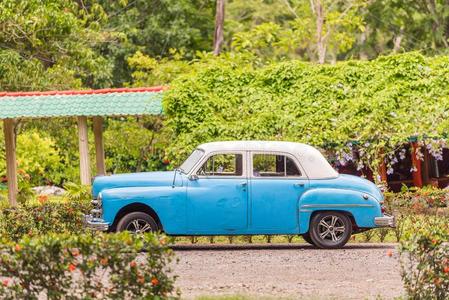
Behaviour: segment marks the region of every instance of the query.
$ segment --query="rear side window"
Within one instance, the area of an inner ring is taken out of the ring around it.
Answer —
[[[242,159],[242,154],[217,154],[208,158],[208,159],[198,171],[196,174],[206,176],[242,176],[243,172],[242,167],[243,166]]]
[[[295,177],[302,176],[295,162],[289,157],[284,155],[270,154],[253,154],[253,176],[258,177],[289,177],[293,176]]]

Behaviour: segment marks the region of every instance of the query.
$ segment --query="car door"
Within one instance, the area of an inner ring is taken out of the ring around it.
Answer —
[[[211,153],[194,173],[197,176],[191,176],[187,188],[187,207],[188,231],[192,234],[228,234],[244,232],[247,228],[248,212],[248,183],[246,173],[246,152],[235,152]]]
[[[299,213],[298,208],[299,198],[307,188],[308,184],[308,180],[295,157],[287,153],[261,152],[251,152],[250,155],[250,203],[251,211],[250,230],[255,233],[279,233],[286,234],[299,232]]]

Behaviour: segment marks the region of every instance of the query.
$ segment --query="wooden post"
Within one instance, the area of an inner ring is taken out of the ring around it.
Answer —
[[[8,194],[9,202],[11,206],[17,206],[17,197],[18,189],[17,172],[16,149],[15,132],[15,128],[14,119],[4,119],[4,128],[3,126],[5,141],[6,160],[7,170],[7,174]]]
[[[411,145],[411,152],[412,164],[416,171],[412,172],[413,181],[413,185],[420,188],[423,186],[422,173],[422,166],[421,161],[416,155],[417,151],[419,148],[419,146],[417,142],[412,142]]]
[[[380,150],[379,156],[381,160],[378,171],[379,171],[380,178],[382,182],[387,183],[387,179],[388,179],[387,175],[387,171],[384,154],[383,149]]]
[[[82,185],[90,185],[91,183],[90,163],[89,154],[88,137],[87,116],[78,116],[78,127],[79,145],[80,167],[80,177]]]
[[[94,118],[93,116],[93,128],[95,141],[96,157],[96,174],[99,175],[106,175],[105,166],[104,144],[103,139],[103,118],[99,116],[95,116]]]
[[[379,166],[379,174],[381,178],[381,181],[387,183],[387,171],[385,162],[382,157],[382,160]]]
[[[431,184],[430,176],[431,178],[430,169],[430,161],[429,152],[426,148],[424,151],[424,160],[422,164],[422,176],[423,184],[426,185]]]

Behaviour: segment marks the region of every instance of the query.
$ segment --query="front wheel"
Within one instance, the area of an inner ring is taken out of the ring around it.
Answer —
[[[133,212],[127,214],[121,218],[117,225],[117,232],[124,231],[129,231],[136,234],[144,233],[149,232],[154,232],[158,230],[157,222],[149,215],[145,213],[141,212]]]
[[[309,231],[310,237],[312,241],[317,247],[330,249],[343,247],[349,239],[352,233],[352,223],[348,216],[342,213],[336,212],[319,212],[312,218]]]

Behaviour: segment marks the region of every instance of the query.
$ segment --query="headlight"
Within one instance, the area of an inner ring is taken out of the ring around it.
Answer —
[[[101,218],[102,214],[102,195],[103,194],[99,193],[96,199],[91,201],[92,204],[94,208],[91,211],[91,215],[95,218]]]
[[[97,198],[91,201],[91,204],[96,208],[101,208],[102,204],[102,196],[101,192],[100,192],[97,197]]]

